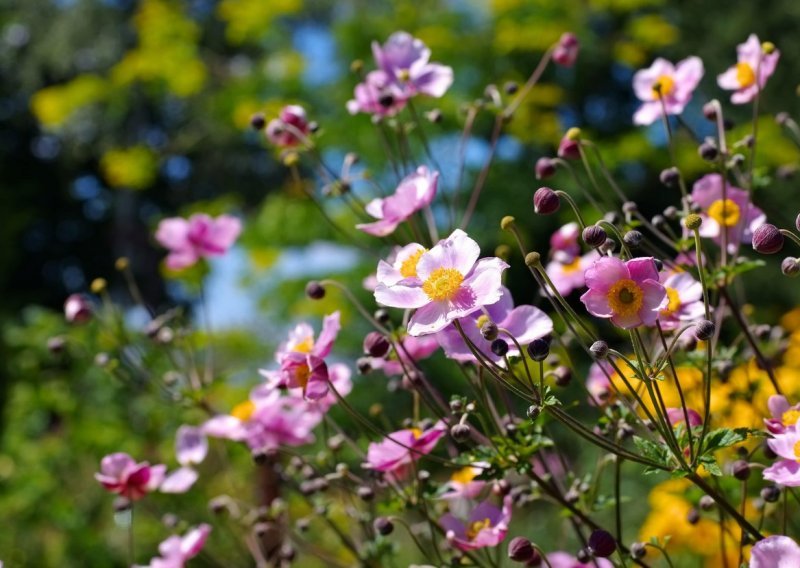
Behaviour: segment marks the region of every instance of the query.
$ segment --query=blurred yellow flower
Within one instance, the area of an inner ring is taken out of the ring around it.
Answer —
[[[270,25],[274,19],[282,16],[299,12],[303,5],[303,0],[222,0],[217,9],[217,16],[227,23],[226,35],[230,42],[237,44],[261,38],[267,33]]]
[[[155,181],[158,165],[156,156],[149,148],[140,145],[127,148],[110,149],[101,157],[100,166],[103,176],[109,185],[113,187],[139,190],[147,188]]]
[[[31,110],[42,125],[46,127],[58,127],[68,120],[74,113],[83,107],[102,100],[108,92],[107,82],[97,75],[85,74],[76,77],[68,83],[44,88],[33,94],[30,100]]]

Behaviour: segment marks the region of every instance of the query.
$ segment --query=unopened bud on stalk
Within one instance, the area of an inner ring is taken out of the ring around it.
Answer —
[[[642,542],[634,542],[630,547],[630,553],[632,558],[639,559],[644,558],[647,552],[646,548],[646,544]]]
[[[608,356],[609,348],[608,344],[605,341],[599,340],[593,343],[590,347],[590,351],[593,356],[597,359],[604,359]]]
[[[716,146],[710,141],[706,141],[701,144],[698,148],[698,153],[703,160],[711,162],[715,160],[718,156],[719,152]]]
[[[370,373],[372,369],[372,365],[370,359],[366,357],[362,357],[356,360],[356,364],[359,374],[366,374]]]
[[[536,552],[531,542],[527,539],[523,537],[515,537],[510,542],[508,546],[508,558],[513,561],[518,562],[527,562],[534,558],[535,552]]]
[[[551,188],[545,187],[541,187],[534,193],[533,201],[535,213],[543,215],[549,215],[554,213],[560,209],[560,201],[559,197]]]
[[[90,303],[84,295],[80,294],[72,294],[65,300],[64,307],[64,312],[65,318],[68,323],[83,323],[89,320],[92,315],[92,308]]]
[[[324,298],[325,294],[325,289],[320,282],[316,281],[310,281],[306,286],[305,290],[306,294],[310,299],[317,300]]]
[[[748,462],[744,460],[736,460],[732,466],[732,474],[736,479],[744,481],[750,477],[751,470],[750,466]]]
[[[504,216],[501,220],[500,225],[502,230],[508,230],[515,225],[515,218],[512,216]]]
[[[531,421],[535,421],[541,413],[541,407],[537,405],[531,405],[527,410],[526,414]]]
[[[591,534],[589,538],[588,545],[594,556],[605,558],[611,556],[616,550],[616,542],[614,538],[609,532],[602,529],[596,529]]]
[[[379,308],[381,309],[376,310],[373,315],[376,321],[382,325],[387,324],[390,320],[390,315],[388,310],[384,308]]]
[[[548,157],[543,157],[538,159],[535,165],[535,174],[537,179],[540,180],[546,179],[552,176],[556,173],[556,166],[552,159]]]
[[[600,252],[605,255],[612,253],[616,250],[617,245],[615,241],[611,238],[607,238],[604,242],[599,248]]]
[[[550,345],[548,341],[542,337],[531,342],[527,347],[528,353],[533,360],[539,362],[544,361],[550,353]]]
[[[627,216],[638,211],[638,207],[636,203],[632,201],[626,201],[622,206],[622,210]]]
[[[703,495],[699,500],[698,504],[701,509],[705,511],[711,510],[715,506],[715,502],[712,497],[707,495]]]
[[[251,116],[250,120],[250,124],[253,129],[258,130],[262,130],[266,125],[266,120],[265,116],[263,112],[257,112]]]
[[[671,167],[661,171],[659,178],[662,184],[667,187],[672,188],[677,187],[681,176],[680,171],[675,167]]]
[[[357,488],[357,493],[360,499],[364,501],[368,502],[373,500],[375,495],[373,489],[368,486],[361,486]]]
[[[364,340],[363,345],[364,352],[372,357],[381,358],[385,356],[389,352],[391,345],[388,339],[381,333],[375,331],[368,333]]]
[[[800,231],[800,214],[798,214],[796,218],[795,226],[798,231]]]
[[[393,523],[388,518],[384,517],[379,517],[375,519],[373,525],[375,530],[381,535],[386,536],[392,533],[394,528]]]
[[[556,384],[561,387],[567,386],[571,381],[572,377],[572,373],[570,368],[563,365],[559,365],[554,371],[555,379]]]
[[[700,519],[700,515],[699,511],[695,508],[691,508],[688,513],[686,519],[689,524],[694,525],[698,523]]]
[[[641,244],[644,238],[643,234],[636,230],[630,230],[623,235],[623,240],[626,245],[631,248],[638,248]]]
[[[715,324],[708,320],[701,320],[695,324],[695,328],[694,333],[695,337],[700,341],[707,341],[712,338],[715,332]]]
[[[665,208],[663,212],[664,216],[668,219],[676,219],[678,215],[678,211],[677,207],[673,206],[669,206]]]
[[[760,493],[761,498],[766,502],[773,503],[771,502],[776,502],[780,499],[781,492],[779,488],[773,485],[774,486],[768,486],[763,488]]]
[[[765,223],[757,228],[753,233],[752,242],[753,249],[762,254],[773,254],[778,252],[783,248],[784,242],[784,236],[777,227],[769,223]]]
[[[493,341],[497,339],[498,333],[498,328],[496,324],[491,321],[486,321],[481,327],[480,332],[484,339],[488,341]]]
[[[656,215],[651,218],[651,223],[655,228],[660,230],[665,227],[666,223],[666,218],[662,215]]]
[[[55,354],[61,353],[66,345],[66,339],[61,336],[55,336],[48,339],[46,344],[47,348],[50,353]]]
[[[781,270],[784,275],[791,277],[796,277],[800,272],[800,259],[792,257],[786,257],[781,264]]]
[[[534,251],[529,253],[525,257],[525,262],[527,266],[531,267],[535,267],[541,265],[541,257],[539,253]]]
[[[596,247],[602,246],[607,238],[607,234],[602,227],[595,225],[590,225],[585,228],[582,233],[582,239],[587,246]]]
[[[707,120],[712,121],[712,122],[717,120],[717,110],[716,105],[712,102],[708,102],[702,107],[702,111],[704,116]]]
[[[684,224],[687,229],[693,231],[699,229],[702,224],[702,219],[699,215],[695,214],[688,214],[684,220]]]
[[[558,157],[568,160],[577,160],[581,158],[580,143],[578,139],[571,139],[566,135],[560,142],[557,151]]]
[[[603,215],[603,220],[612,225],[617,225],[621,220],[621,216],[615,211],[609,211]]]
[[[491,347],[492,352],[499,357],[505,356],[508,352],[509,348],[507,343],[503,338],[498,338],[492,342]]]
[[[426,112],[425,116],[429,122],[436,124],[440,123],[442,121],[443,117],[441,110],[437,109],[433,109]]]
[[[471,435],[471,427],[467,424],[457,423],[450,428],[450,433],[454,440],[461,442],[465,441],[469,439]]]

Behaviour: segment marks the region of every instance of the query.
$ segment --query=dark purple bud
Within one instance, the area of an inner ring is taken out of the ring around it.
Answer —
[[[458,442],[462,442],[468,440],[471,435],[471,427],[467,424],[457,423],[450,428],[450,433],[454,440]]]
[[[386,536],[392,533],[394,528],[392,521],[385,517],[379,517],[375,519],[373,525],[375,530],[381,535]]]
[[[509,348],[507,342],[503,339],[498,338],[492,342],[491,347],[492,352],[499,357],[505,356],[508,352]]]
[[[506,94],[511,95],[515,94],[519,88],[519,84],[514,81],[508,81],[503,85],[503,89]]]
[[[66,345],[66,339],[61,336],[55,336],[47,339],[47,348],[52,354],[56,354],[61,353],[64,349]]]
[[[356,364],[359,374],[367,374],[371,372],[372,368],[372,363],[368,357],[362,357],[356,360]]]
[[[781,493],[780,489],[773,485],[762,488],[760,494],[761,498],[765,501],[770,503],[778,501],[780,497]]]
[[[389,351],[391,347],[391,344],[385,336],[378,332],[374,331],[369,333],[368,333],[364,340],[363,345],[364,352],[372,357],[381,358],[385,356]]]
[[[531,405],[527,410],[526,414],[530,420],[535,421],[541,413],[541,407],[537,405]]]
[[[546,179],[552,176],[556,173],[556,166],[552,159],[548,157],[543,157],[538,159],[535,165],[535,174],[537,179],[540,180]]]
[[[600,252],[605,255],[612,253],[616,250],[617,244],[613,239],[607,238],[604,242],[599,248]]]
[[[264,113],[259,112],[252,115],[250,119],[250,124],[253,129],[258,130],[262,130],[266,125],[266,119]]]
[[[698,503],[700,508],[705,511],[711,510],[715,504],[714,499],[708,495],[703,495],[700,499]]]
[[[605,341],[599,340],[593,343],[590,348],[590,353],[597,359],[604,359],[608,356],[609,348],[608,344]]]
[[[65,318],[68,323],[72,323],[79,324],[84,323],[90,319],[92,315],[92,308],[91,304],[85,295],[81,294],[71,294],[66,300],[64,304],[64,310]]]
[[[555,380],[556,384],[561,387],[567,386],[571,381],[572,377],[572,373],[570,368],[564,365],[560,365],[554,370]]]
[[[594,555],[595,556],[605,558],[610,556],[616,551],[616,542],[613,536],[609,532],[602,529],[596,529],[591,534],[589,538],[588,545]]]
[[[695,328],[694,333],[695,337],[700,341],[707,341],[712,338],[715,332],[715,324],[708,320],[701,320],[695,324]]]
[[[623,240],[626,245],[631,248],[638,248],[641,244],[644,238],[643,234],[636,230],[630,230],[623,235]]]
[[[570,129],[567,133],[561,140],[556,154],[561,158],[568,160],[577,160],[581,158],[579,131],[577,135],[573,131],[577,129]]]
[[[712,121],[712,122],[717,120],[717,111],[716,106],[713,102],[708,102],[703,106],[702,110],[703,114],[707,120]]]
[[[310,299],[317,300],[324,298],[325,294],[325,289],[322,284],[317,281],[310,281],[306,286],[305,290],[306,294]]]
[[[508,546],[508,556],[510,560],[517,562],[527,562],[534,558],[535,550],[531,542],[527,539],[523,537],[515,537],[510,542]]]
[[[719,156],[719,152],[716,146],[712,143],[707,141],[701,144],[698,148],[698,153],[703,160],[708,161],[713,161]]]
[[[694,525],[698,523],[700,519],[700,515],[699,511],[695,508],[691,508],[688,513],[686,519],[689,524]]]
[[[533,360],[539,362],[544,361],[550,353],[550,344],[545,338],[541,338],[533,340],[527,347],[528,353]]]
[[[680,171],[675,167],[671,167],[663,170],[662,171],[659,176],[661,183],[667,187],[672,188],[677,187],[681,176]]]
[[[607,234],[604,229],[596,225],[590,225],[585,228],[582,233],[582,239],[587,246],[596,247],[602,246],[607,238]]]
[[[498,328],[496,324],[491,321],[487,321],[480,327],[480,332],[484,339],[488,341],[493,341],[497,339],[498,333]]]
[[[630,550],[631,556],[636,559],[640,559],[645,557],[647,551],[646,548],[646,544],[642,542],[635,542],[631,545]]]
[[[800,231],[800,214],[798,214],[796,218],[796,221],[795,225],[797,230]]]
[[[548,215],[556,212],[560,207],[560,200],[557,194],[552,189],[545,187],[541,187],[535,192],[533,200],[534,209],[537,214]]]
[[[762,254],[773,254],[778,252],[783,248],[784,242],[784,236],[777,227],[769,223],[765,223],[757,228],[753,234],[752,243],[753,249]]]
[[[368,502],[373,500],[375,495],[373,489],[367,485],[358,487],[357,492],[358,496],[363,500]]]
[[[748,462],[744,460],[736,460],[732,466],[732,474],[736,479],[744,481],[750,477],[751,470],[750,466]]]
[[[800,260],[796,258],[792,257],[787,257],[782,260],[781,266],[781,270],[784,275],[791,277],[797,277],[800,273]]]
[[[623,203],[622,207],[622,211],[627,215],[634,213],[638,211],[638,207],[635,202],[629,201],[627,201]]]

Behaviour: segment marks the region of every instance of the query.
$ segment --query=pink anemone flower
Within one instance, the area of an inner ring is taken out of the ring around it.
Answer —
[[[406,429],[390,433],[383,441],[370,443],[368,449],[366,459],[366,466],[371,469],[392,474],[396,477],[403,477],[408,467],[422,456],[432,452],[440,438],[446,434],[446,425],[440,421],[424,432],[416,428]]]
[[[430,62],[431,51],[422,41],[403,31],[399,31],[392,34],[383,45],[376,42],[372,42],[372,50],[375,61],[378,66],[392,81],[406,99],[418,94],[422,94],[437,98],[442,97],[453,82],[453,71],[451,67]]]
[[[574,556],[566,552],[558,551],[546,555],[550,568],[614,568],[614,564],[605,558],[593,558],[587,563],[582,563]]]
[[[749,568],[795,568],[800,565],[800,547],[794,540],[787,536],[779,535],[774,535],[765,538],[755,543],[750,552]]]
[[[486,322],[493,322],[500,328],[508,330],[515,338],[520,345],[526,345],[551,333],[553,329],[553,322],[543,311],[536,307],[528,305],[514,307],[510,291],[502,286],[502,295],[499,301],[458,320],[467,338],[484,353],[486,357],[496,362],[504,360],[489,350],[487,343],[479,331]],[[454,325],[450,325],[436,335],[447,357],[460,362],[477,360]],[[520,356],[519,350],[511,340],[507,339],[509,348],[507,356]],[[506,338],[501,332],[498,337]]]
[[[477,463],[477,464],[464,467],[458,470],[452,474],[450,479],[443,487],[445,491],[441,495],[441,499],[452,500],[461,499],[472,500],[476,499],[483,491],[487,485],[487,481],[477,480],[475,479],[485,471],[488,467],[488,463]]]
[[[574,222],[570,222],[561,227],[551,235],[550,242],[550,246],[551,254],[557,251],[565,253],[570,260],[580,254],[581,247],[579,241],[581,233],[578,223]]]
[[[421,285],[422,283],[419,279],[417,273],[417,264],[423,253],[428,250],[418,243],[411,243],[401,248],[397,248],[390,256],[387,260],[380,260],[378,264],[376,275],[376,284],[373,288],[373,292],[379,283],[385,286],[392,286],[406,279],[411,279],[406,283]]]
[[[499,258],[486,258],[478,260],[480,252],[479,245],[462,231],[457,229],[451,235],[420,255],[416,268],[418,282],[401,281],[391,286],[380,284],[375,288],[376,301],[385,306],[417,310],[408,323],[408,333],[413,336],[431,334],[442,330],[455,320],[466,316],[500,300],[502,293],[501,276],[508,265]]]
[[[392,234],[399,224],[405,221],[415,213],[430,205],[436,194],[439,172],[432,172],[425,166],[420,166],[415,172],[405,177],[398,186],[393,195],[385,198],[377,198],[368,203],[365,209],[367,213],[378,220],[372,223],[355,225],[357,228],[371,235],[380,237]]]
[[[660,312],[667,305],[667,294],[664,286],[659,283],[659,277],[653,257],[637,258],[625,262],[613,257],[603,257],[595,262],[591,268],[586,271],[585,278],[589,290],[582,295],[580,299],[592,315],[603,318],[610,318],[615,325],[624,329],[628,329],[644,325],[654,325]]]
[[[310,129],[305,110],[301,106],[295,105],[287,105],[281,109],[279,117],[274,119],[269,122],[266,128],[266,135],[270,142],[275,145],[282,148],[290,148],[299,145],[309,133]]]
[[[561,36],[553,51],[553,61],[557,64],[564,67],[572,67],[576,61],[579,53],[580,45],[576,36],[570,32],[564,32]]]
[[[785,396],[781,395],[771,395],[768,400],[768,407],[771,417],[764,420],[766,426],[768,431],[773,434],[782,434],[788,429],[794,429],[797,422],[800,417],[800,403],[791,406]]]
[[[147,568],[183,568],[186,562],[200,553],[211,531],[211,526],[207,524],[202,524],[190,530],[182,537],[173,535],[160,543],[159,550],[160,557],[153,558]]]
[[[595,249],[582,256],[576,256],[570,257],[560,251],[557,251],[552,261],[548,263],[545,269],[548,276],[551,280],[556,289],[563,297],[575,290],[585,286],[585,273],[600,256]],[[545,295],[546,291],[543,289],[541,294]]]
[[[72,294],[65,299],[64,308],[64,312],[65,318],[68,323],[74,323],[79,324],[84,323],[90,320],[92,316],[92,306],[88,298],[83,294]]]
[[[717,81],[721,88],[735,91],[731,97],[731,103],[736,104],[744,104],[752,101],[765,86],[768,78],[774,73],[780,54],[779,50],[773,48],[766,50],[755,34],[751,34],[745,43],[737,45],[737,63],[718,76]]]
[[[682,424],[686,425],[686,416],[685,416],[682,408],[670,407],[666,409],[667,411],[667,417],[670,423],[673,427]],[[703,421],[699,413],[693,409],[687,408],[686,415],[688,415],[689,425],[691,427],[702,425]]]
[[[441,517],[439,523],[446,532],[446,538],[458,549],[467,551],[487,547],[495,547],[505,539],[512,514],[512,497],[508,494],[503,500],[502,509],[488,501],[484,501],[472,510],[466,520],[457,519],[453,514],[448,513]]]
[[[190,267],[202,258],[208,258],[224,255],[237,239],[241,231],[241,222],[235,217],[228,215],[222,215],[216,218],[203,214],[195,214],[186,219],[177,217],[165,219],[161,221],[155,234],[155,238],[162,246],[170,251],[166,259],[166,266],[172,270],[180,270]]]
[[[687,272],[674,272],[672,273],[661,273],[661,282],[666,290],[668,302],[665,308],[661,310],[658,318],[662,328],[666,330],[673,330],[678,328],[682,323],[696,321],[704,316],[705,310],[702,298],[703,293],[701,284],[697,281]]]
[[[599,361],[592,364],[589,369],[586,381],[586,387],[589,394],[589,404],[602,406],[610,400],[613,394],[613,387],[609,377],[613,377],[617,373],[608,361]]]
[[[722,187],[725,182],[720,174],[707,174],[694,183],[691,195],[693,202],[702,208],[700,215],[703,220],[698,233],[703,237],[710,238],[721,247],[725,233],[728,250],[732,253],[736,251],[740,243],[751,244],[754,230],[766,222],[766,217],[761,209],[751,204],[748,191],[729,185]]]
[[[800,486],[800,432],[797,427],[798,421],[792,429],[786,429],[783,433],[775,435],[767,441],[768,445],[781,459],[763,471],[763,478],[781,485],[793,487]]]
[[[432,335],[428,336],[416,337],[407,335],[396,342],[397,349],[392,351],[389,358],[371,358],[371,368],[382,370],[386,376],[400,375],[415,368],[415,362],[428,357],[441,347],[440,346],[436,336]]]
[[[371,114],[377,117],[387,117],[394,116],[404,108],[407,101],[402,92],[392,80],[391,76],[382,70],[377,70],[367,73],[364,82],[357,84],[354,90],[354,98],[347,102],[346,107],[349,113],[353,115],[359,113]]]
[[[650,125],[664,115],[680,115],[691,99],[693,93],[704,74],[704,67],[702,62],[697,56],[691,56],[681,61],[676,65],[662,58],[657,58],[649,68],[640,70],[634,75],[633,86],[635,94],[644,103],[634,114],[633,120],[636,125]]]
[[[102,484],[105,489],[112,493],[118,494],[133,501],[143,498],[146,494],[157,490],[164,480],[167,467],[162,464],[152,466],[147,462],[138,463],[129,455],[125,453],[115,453],[105,456],[101,461],[100,473],[95,473],[95,479]]]

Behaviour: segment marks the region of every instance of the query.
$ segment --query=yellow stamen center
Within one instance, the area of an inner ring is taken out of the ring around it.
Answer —
[[[630,279],[622,279],[613,285],[609,290],[607,294],[607,299],[613,313],[618,316],[628,316],[637,313],[642,307],[644,293],[640,286],[634,281]]]
[[[485,324],[490,322],[491,321],[488,315],[484,314],[480,316],[477,319],[475,324],[478,329],[481,329]]]
[[[799,464],[800,462],[800,441],[799,441],[794,444],[794,445],[793,449],[796,460]]]
[[[410,78],[410,71],[407,69],[402,69],[397,71],[397,77],[400,81],[404,82],[409,80]]]
[[[661,75],[652,85],[653,98],[657,99],[668,96],[674,89],[674,81],[672,77],[668,75]]]
[[[669,302],[666,308],[661,311],[661,315],[665,316],[669,316],[675,313],[681,306],[681,301],[678,292],[675,288],[669,287],[665,287],[666,289],[668,300]]]
[[[412,428],[410,430],[415,440],[419,439],[422,434],[422,430],[418,428]]]
[[[423,284],[422,288],[425,294],[433,301],[448,301],[453,299],[458,292],[463,281],[464,277],[458,270],[451,268],[437,268],[431,273],[429,277]]]
[[[313,348],[314,344],[313,337],[308,337],[293,347],[293,351],[306,354],[310,353]]]
[[[307,364],[302,364],[295,368],[295,378],[298,385],[304,389],[306,388],[310,375],[310,369]]]
[[[476,467],[468,466],[457,471],[451,475],[451,481],[454,482],[464,484],[468,483],[474,480],[476,476],[480,473],[481,469]]]
[[[420,258],[425,251],[425,249],[421,249],[415,252],[402,262],[400,269],[401,275],[405,278],[417,277],[417,265]]]
[[[783,414],[781,420],[783,425],[787,427],[795,426],[795,425],[800,417],[800,410],[790,409]]]
[[[720,199],[712,203],[708,209],[708,215],[724,227],[731,227],[736,225],[739,221],[741,212],[739,207],[732,199]]]
[[[247,422],[255,411],[256,407],[254,403],[250,400],[247,400],[237,405],[233,408],[230,415],[236,418],[243,422]]]
[[[740,85],[740,88],[746,88],[754,84],[756,80],[755,72],[749,64],[744,62],[739,62],[736,66],[736,78]]]
[[[577,256],[574,260],[569,263],[566,263],[561,266],[561,269],[564,274],[569,274],[578,271],[581,267],[581,258]]]
[[[476,538],[480,531],[491,526],[491,522],[489,518],[484,519],[479,521],[475,521],[469,524],[466,530],[466,535],[469,540],[473,540]]]

